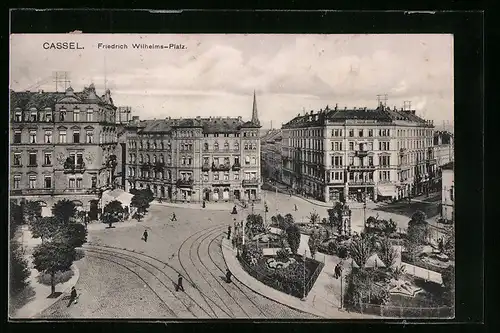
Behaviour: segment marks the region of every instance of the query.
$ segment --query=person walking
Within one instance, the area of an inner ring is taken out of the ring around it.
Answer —
[[[226,270],[226,281],[227,283],[231,283],[231,278],[232,274],[228,268]]]
[[[229,240],[231,236],[231,226],[228,226],[227,239]]]
[[[178,280],[175,290],[176,291],[182,290],[183,292],[185,291],[183,287],[183,279],[181,274],[178,274]]]
[[[171,221],[177,221],[175,212],[173,212],[172,215]]]
[[[71,289],[70,297],[69,302],[67,306],[67,307],[71,307],[69,306],[76,300],[78,295],[77,296],[77,292],[74,286]]]
[[[148,238],[148,233],[146,229],[143,234],[143,239],[146,243]]]
[[[335,267],[334,271],[334,275],[335,279],[338,279],[340,275],[340,264],[337,264]]]
[[[298,211],[298,208],[296,204],[294,204],[294,210],[297,211]]]

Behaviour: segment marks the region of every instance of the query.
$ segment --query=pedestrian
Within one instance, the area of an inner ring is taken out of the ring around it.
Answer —
[[[339,276],[338,271],[338,264],[337,264],[334,269],[334,278],[337,279],[338,279],[338,274]]]
[[[143,239],[146,243],[148,238],[148,233],[146,229],[143,234]]]
[[[438,248],[440,252],[443,252],[444,248],[443,239],[441,238],[439,238],[438,243]]]
[[[232,274],[229,269],[226,269],[226,281],[227,283],[231,283],[231,278]]]
[[[228,226],[227,238],[229,241],[231,234],[231,226]]]
[[[232,210],[231,214],[237,214],[237,210],[236,205],[234,205]]]
[[[294,204],[294,210],[297,211],[298,211],[298,208],[296,204]]]
[[[67,306],[68,307],[76,300],[78,295],[77,296],[77,292],[74,286],[71,289],[70,297],[69,302]]]
[[[206,206],[205,199],[202,203],[202,208],[205,208]]]
[[[171,221],[177,221],[175,212],[173,212],[172,215]]]
[[[234,250],[236,243],[236,239],[234,236],[232,239],[232,247]]]
[[[178,274],[178,281],[176,286],[175,291],[181,290],[184,291],[183,284],[183,279],[181,274]]]

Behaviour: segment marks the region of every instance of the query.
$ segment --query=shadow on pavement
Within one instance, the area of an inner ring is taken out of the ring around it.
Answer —
[[[32,286],[28,286],[25,288],[15,296],[10,298],[10,304],[9,313],[12,317],[14,315],[16,311],[33,300],[36,294],[35,290]]]

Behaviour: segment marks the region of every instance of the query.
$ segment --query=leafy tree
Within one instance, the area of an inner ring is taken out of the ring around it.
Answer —
[[[280,214],[277,215],[272,217],[271,219],[274,225],[277,225],[277,227],[283,230],[286,230],[293,221],[293,217],[291,214],[287,214],[286,217],[285,217]]]
[[[109,202],[104,208],[104,212],[102,217],[102,221],[108,224],[111,229],[113,223],[122,221],[123,219],[124,213],[124,209],[121,202],[117,200],[116,200]]]
[[[300,244],[300,240],[301,236],[300,231],[297,225],[296,224],[292,224],[286,229],[287,239],[288,243],[291,249],[292,253],[297,254],[298,249]]]
[[[308,244],[312,256],[314,256],[318,249],[321,243],[321,238],[318,232],[314,231],[309,237]]]
[[[16,295],[26,287],[29,283],[27,280],[30,275],[30,271],[28,268],[28,262],[24,257],[21,251],[21,247],[19,243],[14,240],[10,240],[10,249],[9,282],[9,292],[11,297]]]
[[[131,200],[131,206],[136,207],[138,211],[134,215],[134,216],[138,221],[146,214],[151,202],[155,199],[154,198],[153,194],[150,189],[145,189],[141,190],[138,190],[134,195]]]
[[[342,226],[343,228],[342,221],[342,214],[344,207],[342,203],[338,202],[336,202],[336,203],[332,209],[328,209],[327,211],[329,216],[329,221],[331,226],[337,229],[337,233],[342,234]]]
[[[87,231],[84,225],[80,223],[71,223],[67,225],[62,225],[57,231],[53,239],[57,242],[64,243],[74,248],[82,246],[87,240]]]
[[[445,241],[444,242],[444,252],[450,259],[454,260],[455,256],[455,235],[454,228],[452,227],[447,236]]]
[[[350,245],[349,251],[353,260],[359,265],[357,266],[364,267],[368,259],[372,253],[372,246],[370,240],[366,237],[359,237],[361,238],[353,239]]]
[[[54,217],[55,217],[64,224],[68,224],[72,218],[76,216],[77,211],[75,203],[67,199],[63,199],[55,203],[53,207],[52,208],[52,213]]]
[[[349,248],[346,246],[341,244],[337,246],[336,251],[338,257],[342,259],[346,259],[348,257],[349,253]]]
[[[289,213],[287,213],[284,217],[285,224],[288,228],[291,224],[292,225],[295,223],[293,215]]]
[[[320,217],[318,213],[314,211],[315,212],[311,212],[309,216],[310,223],[315,224],[319,222],[320,221]]]
[[[245,228],[246,233],[247,231],[251,236],[249,237],[252,237],[260,233],[266,232],[265,231],[264,222],[262,216],[259,214],[250,214],[247,216]]]
[[[51,275],[51,295],[55,294],[55,283],[54,278],[57,271],[66,271],[70,269],[72,264],[76,257],[76,250],[68,244],[56,242],[46,242],[35,247],[33,254],[33,263],[36,270]]]
[[[426,221],[427,217],[425,213],[419,210],[417,210],[412,214],[410,223],[417,223],[415,224],[423,223]]]
[[[22,209],[24,217],[26,223],[29,223],[41,217],[41,213],[42,209],[40,202],[34,201],[27,201],[23,204]]]
[[[61,221],[57,218],[53,216],[49,217],[43,217],[32,220],[29,224],[29,229],[32,234],[33,238],[41,238],[42,243],[54,236],[54,235],[62,225]]]
[[[398,254],[396,250],[392,245],[388,237],[384,237],[380,242],[380,246],[378,250],[378,255],[379,257],[386,266],[386,267],[390,267],[394,265],[398,256]]]
[[[11,201],[10,204],[10,238],[12,239],[15,235],[18,229],[23,223],[23,217],[22,208],[21,206],[16,204],[15,202]]]

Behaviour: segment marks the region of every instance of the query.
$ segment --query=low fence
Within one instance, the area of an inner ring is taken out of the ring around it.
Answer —
[[[401,306],[379,305],[363,303],[358,305],[360,306],[359,311],[363,314],[368,314],[375,315],[383,317],[400,318],[454,318],[454,307],[409,307]]]

